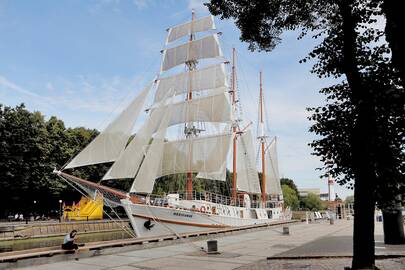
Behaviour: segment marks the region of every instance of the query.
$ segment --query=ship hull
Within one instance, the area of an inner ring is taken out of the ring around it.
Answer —
[[[284,219],[280,208],[247,208],[216,204],[198,201],[183,201],[184,204],[191,204],[195,206],[193,210],[177,207],[161,206],[157,206],[145,204],[135,204],[126,200],[122,200],[122,203],[134,230],[138,237],[142,237],[166,235],[173,235],[177,234],[213,230],[224,228],[234,227],[275,222]],[[216,210],[213,214],[213,206]]]

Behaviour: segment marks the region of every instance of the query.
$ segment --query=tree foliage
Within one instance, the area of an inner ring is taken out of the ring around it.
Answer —
[[[297,195],[299,194],[298,189],[296,185],[292,179],[286,178],[280,178],[280,184],[282,185],[286,185],[288,186],[295,191]]]
[[[333,175],[339,183],[355,189],[354,254],[352,268],[372,267],[374,263],[374,203],[389,204],[395,201],[396,195],[403,193],[404,177],[404,105],[404,44],[400,30],[404,29],[403,18],[401,14],[398,1],[352,0],[332,0],[328,1],[312,0],[258,1],[212,0],[208,5],[210,12],[223,18],[233,18],[241,31],[241,40],[248,42],[252,50],[256,49],[270,51],[282,40],[280,36],[283,31],[294,30],[300,31],[299,39],[309,33],[321,42],[301,61],[316,60],[311,71],[321,78],[330,77],[337,79],[337,83],[320,91],[327,96],[327,105],[310,109],[313,114],[310,119],[315,121],[310,130],[321,137],[311,143],[315,154],[321,157],[324,164],[323,169],[325,173]],[[384,39],[384,31],[374,26],[380,16],[387,16],[386,36],[388,43]]]
[[[99,133],[95,130],[91,130],[83,128],[66,129],[63,122],[55,117],[46,120],[40,112],[29,112],[22,103],[14,108],[0,105],[0,187],[0,213],[6,215],[10,212],[38,212],[41,208],[44,212],[53,209],[58,209],[59,205],[58,200],[75,196],[73,191],[69,188],[51,172],[54,168],[63,164],[73,155],[81,149],[93,138]],[[90,174],[85,176],[90,178]]]
[[[284,203],[286,207],[290,207],[292,211],[293,210],[298,210],[299,205],[300,205],[297,191],[292,188],[291,187],[291,186],[286,184],[282,184],[281,186],[282,188]]]
[[[351,195],[346,197],[344,202],[346,203],[344,204],[353,204],[354,202],[354,197],[355,196]]]
[[[323,210],[327,208],[326,207],[325,203],[321,200],[319,196],[313,193],[308,193],[308,195],[307,196],[302,198],[301,200],[302,204],[302,208],[307,209],[313,211]]]

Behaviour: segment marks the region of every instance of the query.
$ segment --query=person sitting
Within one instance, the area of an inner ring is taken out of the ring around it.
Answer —
[[[79,245],[75,243],[76,238],[77,230],[72,230],[71,232],[67,234],[64,238],[64,241],[62,245],[62,249],[67,250],[75,250],[75,254],[76,256],[75,260],[78,260],[78,255]],[[80,244],[80,246],[83,246],[83,244]]]

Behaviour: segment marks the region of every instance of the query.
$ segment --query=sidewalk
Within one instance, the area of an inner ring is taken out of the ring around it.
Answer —
[[[336,221],[335,226],[327,223],[303,224],[290,225],[290,235],[282,235],[282,227],[269,228],[265,230],[251,232],[217,238],[220,255],[208,255],[200,249],[206,247],[206,241],[189,242],[170,246],[138,250],[110,255],[104,255],[81,259],[77,261],[70,261],[29,267],[29,269],[38,270],[56,269],[60,270],[69,269],[86,269],[90,270],[107,269],[123,270],[150,269],[195,269],[294,269],[341,269],[345,266],[350,266],[351,258],[305,259],[299,260],[287,258],[298,256],[302,257],[318,255],[325,256],[337,255],[342,256],[351,256],[351,247],[352,221]],[[405,246],[395,247],[385,246],[381,243],[377,242],[377,253],[382,255],[392,253],[405,255]],[[403,269],[404,259],[399,259],[379,260],[377,264],[383,269]],[[382,238],[380,237],[382,228],[376,227],[377,240]],[[274,257],[268,261],[267,257]],[[276,259],[281,256],[285,259]]]
[[[297,269],[326,270],[342,270],[346,267],[351,266],[351,258],[330,258],[326,259],[317,259],[295,260],[277,260],[261,261],[251,265],[243,266],[236,270],[257,270],[261,269],[272,270]],[[376,260],[376,266],[381,270],[398,270],[405,269],[405,258],[398,258],[392,259]]]

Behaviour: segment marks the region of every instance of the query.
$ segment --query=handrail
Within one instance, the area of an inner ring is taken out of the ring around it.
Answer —
[[[167,206],[169,203],[169,199],[168,194],[174,194],[178,195],[180,200],[190,200],[202,201],[232,206],[241,207],[246,207],[245,201],[239,197],[236,201],[233,201],[231,197],[227,196],[206,191],[202,192],[192,191],[192,193],[190,194],[186,192],[169,192],[165,195],[149,194],[151,195],[146,196],[146,204],[158,206]],[[250,208],[261,208],[261,200],[250,200]],[[273,207],[277,205],[277,201],[271,200],[266,201],[265,207],[269,208]]]

